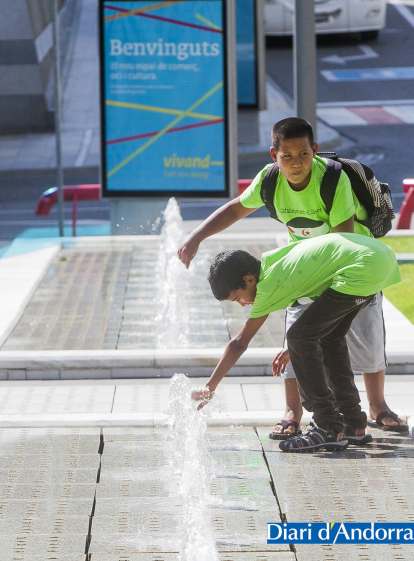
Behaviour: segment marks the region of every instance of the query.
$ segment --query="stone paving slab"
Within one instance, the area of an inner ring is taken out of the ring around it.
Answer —
[[[72,484],[59,484],[53,485],[41,483],[37,484],[35,482],[31,484],[13,485],[7,483],[0,484],[0,501],[4,498],[9,499],[19,499],[21,500],[26,498],[45,499],[53,500],[57,501],[61,499],[80,499],[84,498],[92,500],[95,495],[95,484],[86,484],[82,485]]]
[[[16,428],[0,429],[0,444],[5,440],[10,441],[20,439],[25,442],[29,439],[43,439],[50,441],[57,437],[61,439],[65,437],[70,437],[73,441],[86,440],[100,438],[100,429],[98,428],[83,427],[79,428],[58,428],[52,426],[45,428],[22,429]]]
[[[233,474],[239,477],[268,477],[268,470],[264,460],[263,455],[259,452],[220,451],[218,452],[210,452],[215,461],[215,469],[216,477],[232,475]]]
[[[103,535],[99,534],[94,536],[93,530],[88,552],[92,554],[99,553],[120,553],[129,554],[133,553],[137,554],[139,553],[143,554],[159,552],[166,553],[180,553],[181,549],[181,540],[179,536],[174,537],[170,534],[163,534],[158,533],[156,537],[146,536],[142,536],[131,533],[114,533]]]
[[[67,534],[63,536],[57,535],[30,535],[20,534],[0,535],[0,550],[2,553],[2,560],[6,561],[18,559],[20,561],[44,560],[61,559],[69,561],[84,561],[85,557],[86,533],[78,533],[76,534]]]
[[[73,414],[86,413],[110,413],[114,397],[115,386],[102,386],[84,385],[80,386],[52,386],[42,387],[38,386],[24,387],[0,387],[0,409],[3,414],[38,414],[69,413]]]
[[[20,320],[2,347],[2,351],[109,349],[150,349],[177,346],[169,344],[169,334],[161,334],[167,318],[160,325],[155,316],[164,313],[154,292],[154,276],[158,278],[157,268],[162,266],[163,249],[161,236],[150,243],[141,244],[139,239],[116,245],[88,243],[63,248],[52,264],[51,268],[26,307]],[[227,306],[214,300],[206,278],[210,259],[228,244],[217,239],[207,242],[195,269],[183,277],[183,281],[197,287],[197,293],[189,289],[185,291],[186,298],[181,304],[181,312],[188,316],[185,347],[194,348],[224,347],[240,324],[245,322],[245,314],[233,305],[231,312]],[[283,319],[276,313],[265,329],[255,337],[252,346],[274,346],[276,332],[279,340],[283,335]],[[259,253],[272,248],[275,241],[264,240],[254,241],[234,238],[231,245]]]
[[[212,452],[219,452],[232,451],[236,452],[253,451],[261,452],[262,450],[261,445],[258,439],[253,440],[246,438],[245,439],[241,439],[237,442],[233,440],[211,440],[209,443],[209,450]]]
[[[61,437],[55,440],[54,436],[48,437],[39,436],[38,438],[32,437],[30,439],[24,439],[0,440],[0,453],[6,455],[30,455],[35,454],[54,455],[58,452],[65,455],[76,454],[90,454],[94,452],[98,453],[99,446],[100,442],[98,436],[84,437]]]
[[[104,498],[129,497],[143,498],[160,497],[170,497],[177,494],[177,483],[173,480],[165,480],[161,481],[156,479],[155,480],[145,481],[113,480],[100,483],[97,487],[96,491],[97,501]]]
[[[285,406],[285,397],[284,384],[276,383],[271,385],[258,383],[258,384],[243,385],[243,392],[247,407],[248,410],[253,410],[257,411],[262,410],[270,411],[275,410],[283,410]]]
[[[167,534],[178,534],[184,530],[182,515],[152,512],[139,515],[127,516],[122,513],[118,515],[101,516],[94,514],[92,526],[92,532],[94,536],[100,534],[109,534],[115,531],[129,533],[135,533],[142,536],[148,536],[152,535],[156,538],[158,533]],[[219,540],[227,536],[240,533],[246,536],[262,533],[264,543],[266,542],[267,522],[281,519],[277,506],[274,510],[246,511],[236,511],[214,509],[210,510],[212,527]]]
[[[220,561],[295,561],[296,559],[294,552],[262,552],[220,552],[219,557]],[[140,554],[101,554],[91,554],[90,561],[181,561],[181,554],[168,553],[146,554],[145,556]]]
[[[170,514],[179,514],[182,510],[182,501],[178,496],[158,497],[142,497],[138,500],[134,497],[120,495],[116,497],[108,498],[104,498],[100,497],[96,503],[94,516],[108,516],[120,513],[125,516],[133,516],[142,515],[151,512]]]
[[[92,513],[94,502],[94,498],[73,499],[64,497],[56,500],[46,499],[34,497],[34,498],[27,497],[24,499],[18,499],[0,498],[0,517],[4,518],[13,517],[23,517],[27,518],[34,517],[51,517],[90,516]]]
[[[13,469],[29,470],[48,469],[56,470],[85,469],[94,471],[96,473],[100,466],[100,455],[96,454],[70,454],[48,455],[33,454],[27,455],[16,455],[14,456],[0,455],[0,470]]]
[[[260,479],[258,478],[253,481],[249,479],[240,480],[220,479],[213,479],[210,486],[212,496],[216,496],[232,498],[247,498],[263,505],[268,504],[270,508],[275,507],[276,501],[270,483],[270,479],[266,478]]]
[[[224,469],[227,473],[233,469],[238,472],[239,468],[245,471],[252,469],[261,470],[259,469],[266,466],[262,452],[254,450],[242,450],[229,447],[224,449],[216,449],[210,448],[210,453],[215,461],[216,473],[220,473]]]
[[[278,442],[267,439],[268,427],[259,427],[258,431],[274,483],[280,508],[289,522],[400,522],[414,522],[414,453],[414,439],[395,433],[386,433],[376,429],[370,430],[374,439],[372,444],[359,447],[351,447],[340,453],[287,454],[278,450]],[[364,546],[301,546],[296,547],[298,561],[319,560],[328,561],[346,559],[365,560],[383,560],[412,559],[406,554],[411,550],[405,546]]]
[[[61,248],[58,244],[53,246],[40,249],[31,252],[25,255],[21,255],[5,258],[5,255],[0,261],[0,305],[2,312],[0,318],[0,348],[12,332],[21,317],[39,285],[49,268],[51,263],[56,257]]]
[[[152,412],[162,413],[167,408],[169,401],[169,385],[158,385],[156,386],[148,384],[149,385],[117,385],[113,401],[112,413]]]
[[[28,535],[56,535],[79,534],[87,534],[88,532],[90,517],[86,515],[78,515],[80,516],[58,517],[8,517],[0,518],[0,535],[17,535],[21,534]]]
[[[51,467],[36,469],[24,469],[11,467],[10,469],[4,469],[0,470],[0,485],[5,484],[15,484],[19,485],[31,483],[35,481],[43,480],[46,482],[55,481],[60,481],[67,485],[69,483],[79,485],[92,484],[96,483],[98,471],[97,469],[58,469]]]
[[[136,515],[126,515],[123,513],[104,516],[94,515],[93,519],[91,532],[93,536],[121,533],[134,534],[142,538],[148,537],[149,541],[153,537],[157,539],[159,534],[166,534],[181,538],[183,531],[183,517],[181,511],[176,514],[162,513],[156,512],[149,512]]]
[[[235,386],[221,385],[218,392],[219,401],[222,406],[225,410],[229,411],[233,410],[242,411],[246,411],[247,409],[243,391],[241,385],[234,387]]]
[[[168,436],[168,427],[158,428],[123,427],[103,427],[103,437],[105,444],[109,442],[161,442],[165,442]]]
[[[261,450],[261,446],[259,441],[258,436],[253,428],[233,425],[224,428],[212,427],[207,427],[206,436],[211,448],[215,448],[221,445],[226,446],[234,445],[234,449],[247,446],[250,449]],[[103,427],[103,437],[105,443],[114,442],[144,442],[161,443],[169,440],[169,429],[167,425],[164,427],[151,428],[129,427]],[[233,386],[238,384],[230,384]]]
[[[128,533],[116,533],[104,535],[94,535],[92,529],[92,538],[90,544],[89,551],[92,555],[98,553],[119,553],[130,554],[158,552],[167,553],[179,553],[181,549],[181,539],[172,537],[171,534],[157,534],[157,537],[140,536],[136,534]],[[242,535],[230,536],[228,539],[217,536],[216,547],[219,552],[228,551],[238,551],[236,552],[253,551],[267,552],[274,551],[289,551],[289,546],[284,544],[278,545],[266,544],[266,535],[267,529],[265,529],[265,536],[259,534],[246,536]]]
[[[107,467],[119,467],[119,469],[137,467],[146,467],[149,469],[155,469],[171,467],[172,463],[171,453],[168,447],[161,442],[152,444],[148,443],[126,442],[122,443],[116,442],[106,442],[104,448],[104,452],[102,458],[102,466],[104,470]]]
[[[207,429],[206,436],[210,443],[215,446],[220,444],[222,441],[224,445],[233,444],[236,446],[245,446],[243,445],[253,446],[249,449],[261,449],[256,447],[259,443],[258,436],[254,429],[248,426],[247,427],[239,425],[233,425],[221,428],[208,427]]]

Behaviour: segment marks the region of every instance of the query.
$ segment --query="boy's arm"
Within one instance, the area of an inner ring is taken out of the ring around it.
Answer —
[[[344,232],[345,233],[354,233],[354,216],[351,216],[350,218],[339,224],[333,228],[333,232],[336,233]]]
[[[242,218],[254,212],[257,208],[246,208],[240,202],[240,198],[237,197],[224,205],[211,214],[204,222],[193,231],[190,235],[180,246],[178,250],[178,256],[188,270],[191,261],[197,253],[200,243],[205,239],[215,234],[224,230]]]
[[[219,383],[227,373],[234,365],[247,348],[251,340],[269,316],[267,315],[261,317],[248,319],[246,323],[240,331],[227,345],[223,355],[213,372],[209,380],[206,384],[207,392],[203,390],[199,392],[193,391],[192,398],[197,401],[202,401],[198,408],[200,409],[211,399],[212,395]]]

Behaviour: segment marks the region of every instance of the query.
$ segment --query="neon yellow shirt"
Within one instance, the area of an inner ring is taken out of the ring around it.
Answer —
[[[368,218],[365,209],[361,205],[353,191],[348,176],[342,171],[337,186],[330,214],[326,214],[326,208],[320,194],[320,187],[327,163],[326,159],[315,156],[313,160],[311,178],[306,188],[301,191],[293,191],[283,174],[279,171],[275,192],[274,202],[278,217],[287,226],[291,241],[313,238],[333,231],[334,227],[347,220],[354,215],[361,220]],[[251,184],[240,196],[240,202],[246,208],[258,208],[264,205],[260,194],[263,177],[271,165],[270,163],[255,177]],[[354,226],[354,232],[368,236],[373,237],[369,229],[355,221]]]
[[[293,243],[263,254],[257,291],[250,318],[261,317],[275,311],[292,305],[298,298],[318,296],[329,287],[341,293],[363,297],[373,295],[387,287],[402,281],[395,255],[387,245],[373,238],[357,234],[337,233]]]

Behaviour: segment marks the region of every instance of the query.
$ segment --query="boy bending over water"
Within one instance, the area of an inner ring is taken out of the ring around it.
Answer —
[[[391,249],[380,241],[362,235],[342,233],[326,235],[295,243],[263,254],[261,262],[247,252],[240,250],[225,251],[217,255],[210,269],[209,280],[214,296],[220,301],[225,300],[253,306],[250,316],[243,328],[228,344],[222,357],[206,385],[206,389],[193,393],[193,400],[200,401],[199,410],[210,400],[219,383],[241,356],[270,313],[294,305],[301,297],[317,298],[287,332],[287,343],[291,361],[296,375],[303,407],[312,413],[316,425],[296,436],[281,442],[279,446],[285,452],[311,451],[321,448],[329,450],[343,450],[350,443],[371,441],[370,435],[365,435],[367,416],[361,409],[359,394],[355,385],[345,338],[353,319],[373,298],[376,293],[393,284],[400,282],[401,278],[395,256]]]

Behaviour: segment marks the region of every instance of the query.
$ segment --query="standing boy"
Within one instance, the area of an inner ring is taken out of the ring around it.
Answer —
[[[353,320],[364,307],[368,306],[377,292],[401,280],[395,255],[388,246],[372,238],[355,234],[328,234],[313,239],[295,243],[263,254],[261,264],[256,258],[241,250],[225,251],[217,255],[210,269],[209,280],[214,295],[217,299],[237,302],[242,306],[253,305],[250,317],[242,329],[228,344],[222,357],[206,385],[206,389],[192,394],[194,400],[201,401],[199,409],[209,401],[218,384],[247,348],[250,341],[264,323],[269,313],[287,307],[301,297],[317,298],[287,332],[288,351],[297,377],[303,407],[312,412],[316,426],[280,443],[281,450],[291,452],[312,451],[317,449],[342,450],[349,444],[343,437],[344,431],[349,426],[350,432],[358,438],[364,435],[367,422],[365,413],[361,411],[358,391],[355,385],[345,337]]]
[[[275,191],[274,202],[278,217],[287,226],[291,242],[312,238],[332,232],[356,233],[372,237],[371,231],[353,219],[364,220],[368,216],[353,192],[347,176],[342,170],[329,215],[320,194],[321,181],[326,167],[326,160],[316,155],[318,147],[314,140],[312,128],[307,121],[297,118],[289,118],[276,123],[272,130],[272,145],[269,155],[280,166]],[[407,426],[393,413],[385,402],[384,389],[386,359],[385,354],[385,333],[382,312],[382,294],[378,293],[353,324],[347,338],[353,370],[362,372],[367,391],[371,418],[392,430],[407,430]],[[187,268],[197,252],[200,243],[206,238],[227,228],[234,223],[264,205],[261,195],[261,184],[270,164],[258,174],[244,193],[221,207],[202,223],[179,248],[178,255]],[[302,415],[302,409],[294,369],[289,363],[289,353],[286,348],[276,357],[275,375],[283,374],[285,385],[286,407],[284,419],[278,423],[270,437],[278,439],[285,438],[297,433]],[[288,329],[310,305],[295,302],[287,310],[286,324]]]

